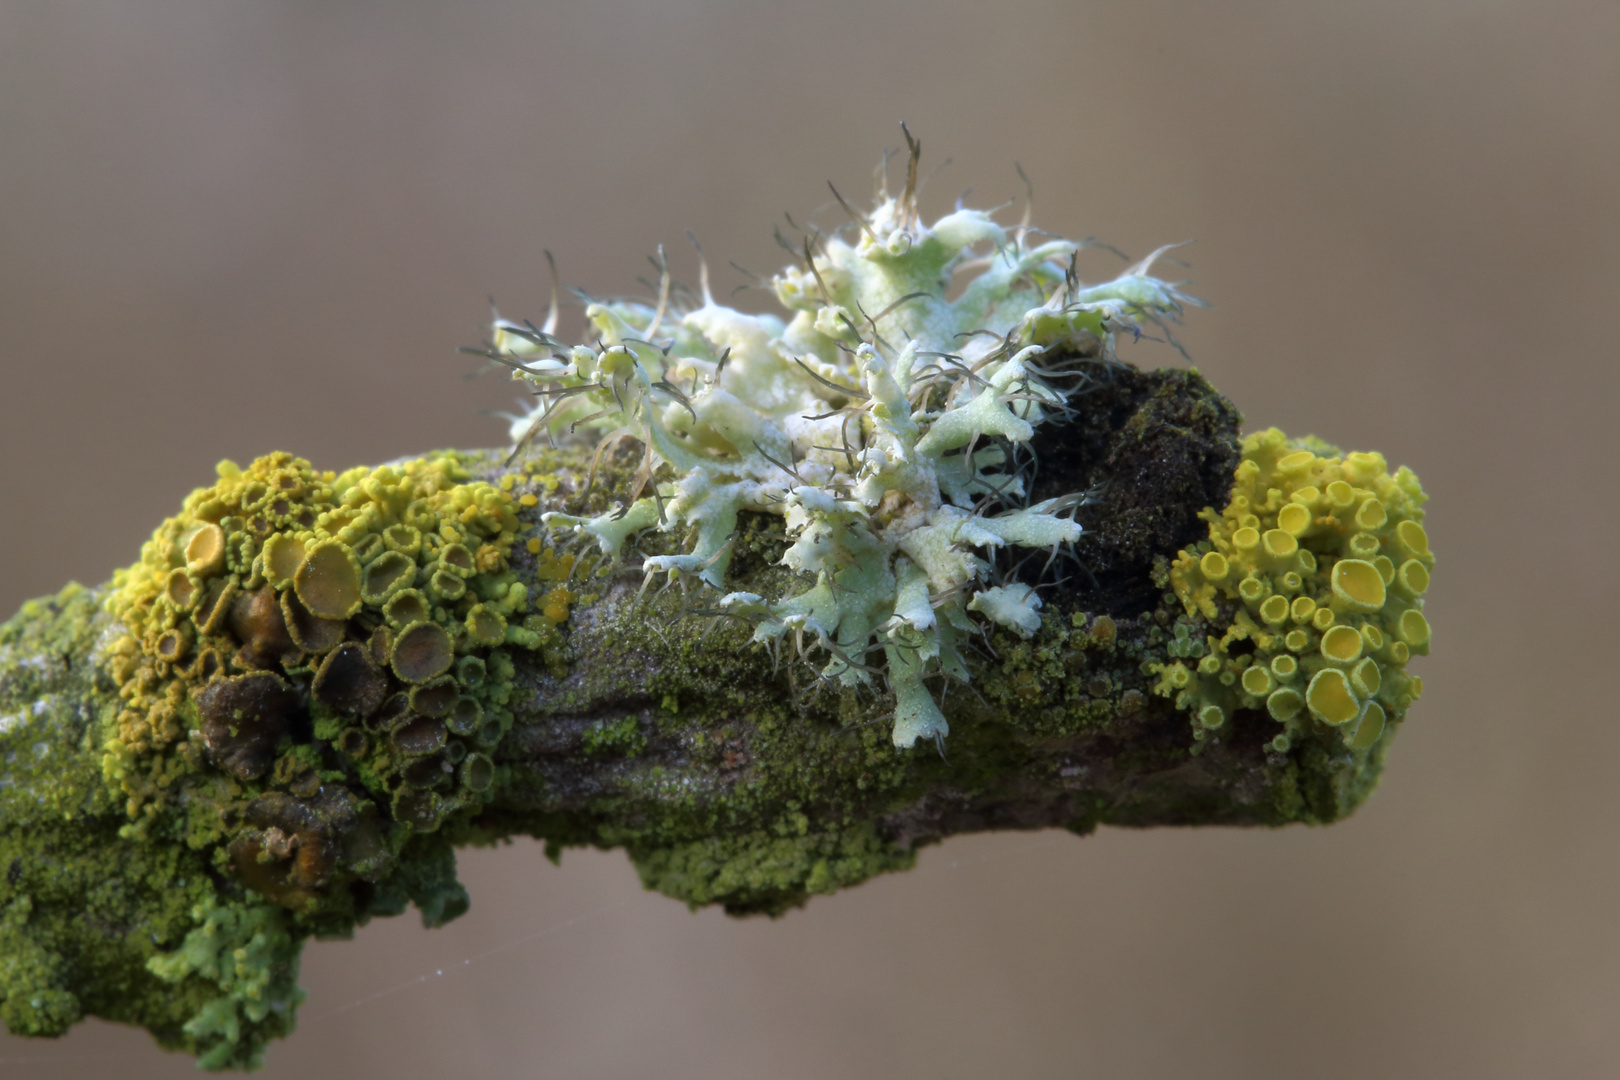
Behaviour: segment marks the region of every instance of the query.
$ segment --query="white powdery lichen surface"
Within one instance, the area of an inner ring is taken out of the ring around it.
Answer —
[[[701,304],[683,309],[664,279],[656,302],[592,303],[586,314],[600,337],[594,345],[565,346],[554,338],[556,310],[543,328],[496,319],[491,352],[538,392],[535,410],[513,422],[513,439],[594,427],[608,444],[629,435],[644,445],[644,462],[622,504],[598,518],[547,513],[548,525],[594,539],[604,553],[617,558],[629,538],[643,529],[680,530],[695,537],[686,553],[644,559],[645,574],[696,580],[723,593],[720,609],[755,621],[755,638],[825,657],[820,674],[846,686],[885,679],[895,698],[893,742],[902,748],[949,731],[925,677],[969,678],[959,647],[981,616],[1027,637],[1040,626],[1040,599],[1027,584],[992,584],[992,563],[981,555],[1005,546],[1051,550],[1078,539],[1077,494],[1026,507],[1020,471],[1007,468],[1009,450],[1051,417],[1073,413],[1069,396],[1085,380],[1076,358],[1111,359],[1114,333],[1177,317],[1187,297],[1149,273],[1153,257],[1102,285],[1082,286],[1073,270],[1076,244],[1021,228],[1006,231],[981,210],[959,210],[926,227],[909,186],[900,198],[886,197],[845,238],[812,234],[802,264],[784,269],[772,282],[791,319],[743,313],[714,302],[704,273]],[[724,590],[732,537],[742,509],[782,514],[792,543],[782,562],[802,575],[803,590],[775,598]]]

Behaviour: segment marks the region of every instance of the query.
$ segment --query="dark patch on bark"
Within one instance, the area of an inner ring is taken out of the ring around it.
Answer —
[[[1159,594],[1150,577],[1156,558],[1172,558],[1182,548],[1207,537],[1207,527],[1196,516],[1205,506],[1224,507],[1240,455],[1241,413],[1196,371],[1172,369],[1145,371],[1121,365],[1098,375],[1096,385],[1072,399],[1083,419],[1073,424],[1049,424],[1038,429],[1030,444],[1039,465],[1032,487],[1031,502],[1079,491],[1096,491],[1101,501],[1082,509],[1079,518],[1086,530],[1074,550],[1090,573],[1075,572],[1066,588],[1081,608],[1129,618],[1155,607]]]

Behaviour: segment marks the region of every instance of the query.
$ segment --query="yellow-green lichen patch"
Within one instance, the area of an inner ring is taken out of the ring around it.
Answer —
[[[151,818],[187,786],[221,774],[240,787],[231,797],[246,805],[274,790],[312,807],[311,799],[352,799],[385,824],[386,849],[396,851],[410,831],[393,832],[388,810],[406,787],[435,795],[412,803],[415,830],[432,829],[447,815],[480,808],[488,788],[457,788],[450,774],[475,746],[490,746],[510,725],[511,664],[498,661],[509,621],[528,615],[528,592],[506,565],[519,526],[511,497],[490,484],[472,481],[452,454],[336,475],[278,453],[243,468],[224,462],[216,485],[194,492],[144,547],[141,562],[117,575],[107,605],[126,633],[110,649],[110,668],[123,704],[106,739],[103,771],[135,819]],[[256,889],[282,873],[257,870],[295,857],[272,842],[257,853],[243,880]],[[462,698],[476,730],[439,739],[418,721],[436,723]],[[272,897],[305,904],[320,890],[302,887]],[[411,687],[434,688],[414,711]],[[346,827],[329,823],[337,851]],[[390,714],[388,703],[397,696],[405,705]]]
[[[1431,632],[1422,610],[1434,561],[1422,522],[1425,496],[1416,476],[1403,466],[1392,474],[1380,454],[1339,452],[1314,440],[1291,442],[1277,429],[1246,437],[1229,504],[1221,513],[1206,509],[1210,540],[1179,554],[1169,580],[1187,614],[1178,623],[1156,689],[1192,715],[1195,739],[1207,738],[1237,709],[1264,709],[1287,729],[1277,745],[1286,748],[1309,730],[1335,730],[1352,749],[1370,749],[1421,693],[1421,680],[1404,671],[1409,657],[1427,653]],[[1198,659],[1195,670],[1182,660]]]
[[[155,977],[182,985],[191,1009],[182,1034],[209,1064],[250,1065],[265,1032],[291,1023],[290,981],[268,990],[266,971],[282,981],[299,939],[417,903],[430,923],[463,911],[466,897],[453,879],[443,825],[462,827],[494,797],[499,777],[491,753],[510,728],[514,666],[504,647],[532,643],[511,633],[513,621],[537,620],[557,638],[557,604],[532,612],[526,587],[508,565],[519,522],[509,494],[472,479],[454,454],[333,475],[283,453],[240,467],[222,462],[215,485],[194,492],[143,548],[141,562],[116,574],[105,606],[122,631],[104,650],[119,702],[101,736],[101,773],[129,821],[121,834],[131,841],[179,830],[235,901],[197,906],[183,942],[171,932],[146,967]]]

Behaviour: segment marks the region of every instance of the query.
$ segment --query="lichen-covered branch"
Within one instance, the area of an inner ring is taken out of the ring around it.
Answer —
[[[120,625],[108,611],[109,586],[32,602],[0,631],[0,1016],[14,1033],[57,1034],[86,1014],[144,1025],[165,1045],[188,1048],[212,1066],[248,1065],[294,1022],[298,945],[310,935],[334,936],[414,902],[429,926],[456,917],[468,903],[453,874],[453,847],[521,834],[543,838],[552,849],[584,844],[625,848],[649,886],[688,902],[772,914],[880,872],[908,867],[918,846],[959,832],[1008,828],[1329,822],[1353,810],[1375,782],[1389,736],[1357,750],[1326,724],[1279,752],[1276,720],[1241,707],[1222,730],[1196,742],[1187,711],[1154,691],[1168,656],[1202,624],[1169,589],[1169,560],[1207,531],[1195,508],[1226,504],[1238,455],[1235,412],[1194,373],[1121,369],[1094,393],[1096,423],[1054,435],[1039,485],[1108,487],[1110,503],[1077,549],[1084,566],[1046,593],[1040,628],[1030,639],[994,629],[969,649],[972,687],[939,687],[952,733],[943,757],[932,743],[896,750],[887,731],[889,704],[875,691],[833,686],[751,640],[746,622],[703,613],[701,596],[641,594],[641,575],[583,569],[537,543],[515,543],[507,570],[542,609],[533,649],[509,645],[487,670],[508,668],[505,732],[451,768],[484,754],[493,764],[487,795],[435,822],[409,819],[413,799],[465,797],[470,779],[445,770],[456,725],[368,718],[347,726],[315,686],[323,666],[276,657],[291,697],[274,741],[253,738],[251,715],[211,743],[207,694],[179,695],[174,749],[196,767],[131,816],[130,794],[120,782]],[[539,538],[538,516],[554,506],[577,510],[588,460],[565,452],[529,455],[503,470],[499,453],[459,456],[455,468],[511,498],[517,535]],[[780,519],[744,513],[736,533],[731,580],[768,590],[786,544]],[[279,634],[264,632],[242,604],[243,650]],[[379,815],[363,797],[371,779],[394,799]],[[635,468],[630,452],[601,464],[606,473]],[[344,640],[371,639],[364,622],[348,621]],[[445,779],[418,786],[424,760]],[[243,737],[265,768],[244,767]],[[208,680],[231,679],[235,653]],[[392,754],[407,776],[387,777]]]
[[[1014,828],[1333,822],[1364,800],[1421,682],[1405,668],[1430,645],[1422,601],[1432,568],[1417,477],[1381,458],[1265,431],[1239,439],[1239,414],[1194,371],[1140,371],[1117,359],[1114,335],[1173,320],[1189,298],[1139,264],[1109,283],[1082,285],[1070,243],[961,210],[925,227],[916,210],[914,141],[909,182],[840,235],[811,233],[774,288],[794,318],[743,315],[662,279],[654,302],[589,303],[596,343],[566,347],[544,326],[497,319],[486,355],[533,388],[540,406],[514,423],[517,452],[446,453],[334,474],[285,453],[219,468],[109,584],[31,603],[0,629],[0,1019],[15,1033],[55,1036],[86,1014],[138,1024],[212,1068],[251,1068],[294,1023],[300,945],[415,906],[430,926],[466,910],[453,849],[517,836],[626,850],[649,887],[690,903],[770,915],[911,862],[918,847],[960,832]]]

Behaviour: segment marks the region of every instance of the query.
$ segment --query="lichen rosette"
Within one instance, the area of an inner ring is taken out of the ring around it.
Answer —
[[[945,736],[949,726],[925,680],[938,676],[967,680],[963,639],[992,623],[1027,637],[1040,626],[1041,598],[1029,584],[997,575],[995,553],[1003,549],[1057,549],[1078,539],[1080,492],[1028,505],[1024,498],[1028,443],[1038,426],[1071,412],[1070,397],[1113,356],[1114,335],[1177,317],[1188,297],[1150,273],[1153,256],[1103,285],[1084,286],[1074,270],[1078,244],[1021,227],[1009,231],[980,210],[960,209],[926,226],[917,213],[914,144],[910,181],[898,198],[881,192],[875,209],[839,232],[804,236],[801,263],[783,270],[770,284],[791,317],[745,314],[713,300],[705,268],[699,297],[685,299],[664,274],[656,301],[591,302],[586,310],[597,341],[568,347],[555,337],[555,311],[543,327],[496,319],[490,353],[535,390],[539,404],[512,424],[515,440],[595,429],[604,448],[630,436],[643,446],[642,466],[613,509],[593,517],[547,513],[547,523],[616,557],[644,529],[689,534],[683,551],[643,559],[644,574],[715,589],[717,610],[755,623],[754,639],[814,660],[821,677],[839,686],[879,685],[893,695],[893,742],[900,747]],[[781,515],[791,544],[782,560],[801,584],[774,597],[726,589],[731,540],[743,509]]]

